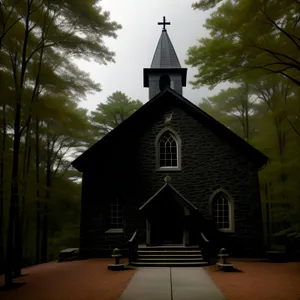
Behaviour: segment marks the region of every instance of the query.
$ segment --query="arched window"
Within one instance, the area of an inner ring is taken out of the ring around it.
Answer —
[[[234,221],[233,214],[233,204],[231,199],[227,193],[221,190],[215,192],[211,198],[211,209],[213,218],[218,229],[222,231],[233,231],[233,225]]]
[[[159,166],[160,168],[169,167],[173,167],[177,168],[178,166],[178,145],[176,140],[174,136],[168,131],[166,131],[160,138],[158,143],[159,157]]]
[[[162,76],[161,74],[159,81],[159,85],[160,91],[162,91],[167,88],[170,87],[170,82],[171,84],[170,78],[167,74],[163,74]]]

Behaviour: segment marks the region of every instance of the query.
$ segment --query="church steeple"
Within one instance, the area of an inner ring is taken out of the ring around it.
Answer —
[[[163,25],[162,33],[158,42],[150,68],[144,69],[144,87],[149,87],[149,100],[155,96],[168,86],[173,89],[180,94],[182,94],[182,87],[186,85],[186,78],[187,68],[181,68],[181,66],[174,48],[170,39],[167,33],[165,26],[171,24],[170,22],[166,22],[164,16],[163,22],[159,22],[158,25]]]
[[[167,32],[166,29],[162,31],[156,50],[151,64],[151,68],[181,68],[181,66],[174,48],[169,37]]]

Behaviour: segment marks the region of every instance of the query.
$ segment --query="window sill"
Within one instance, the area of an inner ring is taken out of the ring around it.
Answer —
[[[234,230],[229,228],[230,229],[217,229],[220,231],[226,233],[234,233]]]
[[[118,234],[123,233],[123,228],[112,228],[107,230],[106,229],[105,234]]]
[[[156,168],[156,171],[159,172],[177,172],[182,171],[181,167],[171,168],[173,167],[167,167],[165,168]]]

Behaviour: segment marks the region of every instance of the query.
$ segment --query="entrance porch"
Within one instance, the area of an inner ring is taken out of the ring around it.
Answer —
[[[144,214],[146,231],[145,238],[145,244],[148,246],[157,246],[161,245],[168,246],[174,245],[175,246],[184,246],[197,245],[197,239],[191,227],[191,219],[197,211],[197,208],[180,194],[173,186],[167,183],[146,202],[138,209]]]

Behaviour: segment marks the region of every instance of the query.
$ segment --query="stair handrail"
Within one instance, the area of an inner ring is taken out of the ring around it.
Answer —
[[[129,264],[136,259],[137,255],[138,245],[138,236],[139,232],[140,231],[136,230],[128,241],[128,256]]]
[[[204,259],[209,261],[210,259],[210,254],[211,256],[210,249],[210,242],[206,237],[203,232],[200,232],[200,235],[203,242],[200,243],[200,249],[202,253],[202,255]]]
[[[201,236],[205,243],[209,243],[209,241],[205,236],[202,231],[201,233],[200,231]]]

